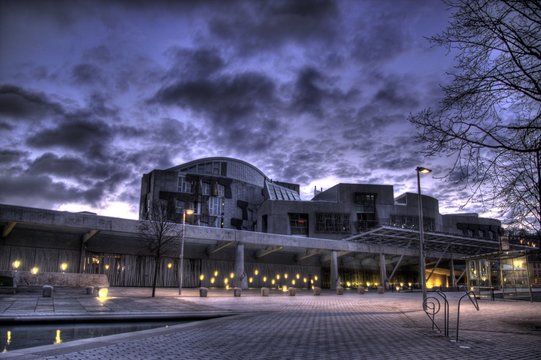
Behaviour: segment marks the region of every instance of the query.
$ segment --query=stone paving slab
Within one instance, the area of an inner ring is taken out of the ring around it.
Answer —
[[[264,298],[254,291],[236,299],[226,292],[217,293],[207,298],[200,298],[185,289],[181,299],[171,291],[153,299],[142,295],[142,290],[112,290],[111,306],[105,302],[114,314],[139,313],[157,314],[171,311],[179,313],[209,310],[234,312],[241,315],[173,326],[168,328],[83,340],[0,354],[0,358],[25,359],[273,359],[457,359],[540,359],[541,349],[541,303],[510,301],[480,301],[480,311],[476,311],[471,304],[463,301],[461,309],[460,340],[453,343],[459,294],[448,293],[451,318],[450,325],[451,337],[447,338],[432,330],[427,316],[421,309],[421,294],[395,293],[359,295],[351,292],[341,297],[327,291],[317,298],[307,292],[291,297],[276,293]],[[438,325],[443,325],[437,314]]]

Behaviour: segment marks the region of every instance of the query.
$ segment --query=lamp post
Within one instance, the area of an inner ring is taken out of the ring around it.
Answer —
[[[416,170],[417,175],[418,197],[419,221],[419,258],[420,266],[419,272],[420,280],[420,284],[422,292],[423,308],[427,296],[426,292],[425,265],[424,242],[424,235],[423,212],[422,204],[421,189],[420,174],[428,174],[433,170],[423,167],[417,167]]]
[[[182,224],[181,246],[180,249],[180,261],[178,273],[179,273],[179,295],[181,295],[183,282],[183,269],[184,251],[185,233],[185,229],[186,215],[190,215],[194,213],[195,212],[191,209],[186,209],[183,211]]]

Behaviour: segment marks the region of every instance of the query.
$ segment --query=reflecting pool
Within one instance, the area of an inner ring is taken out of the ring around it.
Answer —
[[[69,341],[103,336],[169,326],[181,323],[184,321],[175,320],[173,321],[159,321],[99,323],[71,323],[55,324],[10,325],[0,324],[0,352],[8,352],[13,350],[38,346],[64,343]]]

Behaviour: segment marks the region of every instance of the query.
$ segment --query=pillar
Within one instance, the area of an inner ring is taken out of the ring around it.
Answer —
[[[330,273],[330,289],[335,290],[336,290],[339,279],[338,270],[338,259],[337,252],[335,251],[331,251]]]
[[[235,267],[236,286],[240,287],[242,289],[248,289],[248,282],[247,275],[244,269],[244,244],[237,244],[236,248]]]
[[[83,239],[81,242],[81,243],[79,263],[79,273],[84,273],[85,271],[85,267],[86,249],[86,245]]]
[[[385,290],[386,288],[387,279],[386,268],[385,255],[382,253],[380,253],[380,281],[381,285]]]
[[[454,262],[452,254],[451,253],[450,266],[450,273],[451,283],[450,285],[453,289],[456,288],[456,280],[454,266]]]

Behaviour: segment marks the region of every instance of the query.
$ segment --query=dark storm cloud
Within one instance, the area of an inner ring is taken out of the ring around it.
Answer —
[[[353,100],[359,95],[359,91],[355,90],[351,90],[346,93],[334,87],[332,81],[320,71],[312,67],[305,67],[299,71],[295,83],[292,104],[293,109],[298,112],[307,112],[320,117],[327,109],[334,109],[338,106],[342,106],[346,105]]]
[[[371,153],[367,156],[366,161],[373,169],[392,170],[398,172],[402,170],[406,171],[414,169],[422,163],[423,156],[420,150],[420,146],[416,143],[412,137],[408,136],[395,136],[375,145]]]
[[[84,151],[97,147],[105,146],[112,137],[111,131],[109,126],[101,121],[74,120],[72,121],[66,121],[53,128],[49,128],[38,131],[27,139],[26,143],[30,146],[37,148],[43,148],[60,147],[73,150]]]
[[[221,144],[229,149],[262,151],[271,147],[274,141],[280,135],[277,131],[280,125],[279,121],[273,116],[275,106],[279,103],[275,95],[276,89],[273,81],[264,74],[252,72],[246,72],[233,75],[224,75],[207,79],[187,81],[179,81],[159,90],[150,102],[176,106],[194,111],[199,114],[203,115],[208,119],[209,133],[213,134]]]
[[[308,3],[287,1],[263,2],[245,2],[242,7],[238,7],[232,12],[217,16],[208,23],[211,34],[224,42],[232,45],[242,53],[250,54],[258,51],[275,48],[291,41],[302,43],[313,41],[322,41],[329,42],[336,36],[335,21],[338,14],[335,2],[323,0]]]
[[[267,174],[278,180],[287,181],[304,185],[308,184],[313,180],[332,175],[345,161],[343,150],[348,147],[338,143],[331,139],[308,140],[296,139],[291,139],[283,146],[274,150],[272,159],[268,159],[258,166]],[[254,159],[254,163],[261,163],[261,160]],[[351,165],[347,167],[351,170]]]
[[[207,78],[224,67],[225,63],[217,49],[203,48],[194,49],[178,48],[171,48],[166,51],[166,55],[172,60],[173,64],[166,74],[165,79],[177,79],[181,78],[186,79],[195,80]]]
[[[72,79],[76,84],[81,85],[85,85],[90,84],[90,85],[104,82],[104,78],[101,71],[98,67],[91,64],[86,63],[82,63],[77,65],[72,68]]]
[[[106,178],[110,173],[110,169],[103,163],[98,163],[92,164],[83,160],[85,159],[66,155],[61,156],[51,153],[45,153],[36,159],[29,165],[28,170],[29,174],[45,175],[49,174],[57,177],[70,178],[79,178],[83,176],[86,178]]]
[[[0,88],[0,116],[4,116],[14,118],[21,120],[41,120],[43,117],[53,115],[60,115],[64,113],[62,106],[49,99],[45,94],[24,89],[20,87],[12,85],[2,85]]]
[[[404,109],[411,110],[416,108],[419,106],[420,102],[418,98],[420,95],[416,93],[414,85],[414,79],[401,78],[394,76],[388,76],[383,79],[383,84],[374,96],[371,102],[383,107],[387,106],[392,107],[393,110]]]
[[[6,164],[13,164],[21,162],[28,154],[28,153],[23,151],[17,150],[0,150],[0,166]]]
[[[84,197],[85,191],[75,187],[70,186],[62,182],[55,182],[48,176],[38,176],[21,174],[15,177],[14,176],[0,175],[0,182],[2,185],[0,188],[0,202],[18,203],[30,206],[44,206],[48,208],[52,205],[64,202],[77,201]]]
[[[362,63],[371,64],[376,64],[390,59],[402,53],[406,47],[407,40],[402,32],[400,27],[395,23],[383,21],[377,25],[369,24],[364,30],[358,34],[354,40],[354,45],[352,51],[353,57]]]

